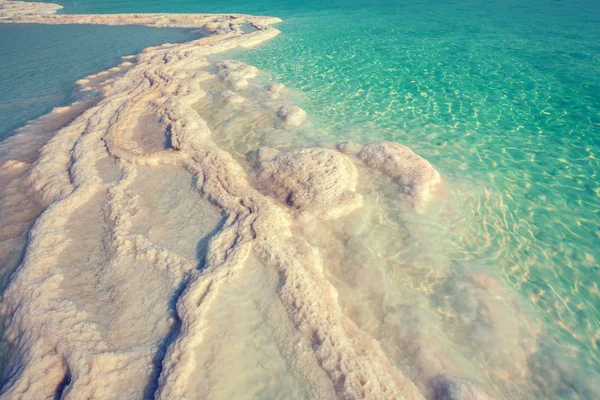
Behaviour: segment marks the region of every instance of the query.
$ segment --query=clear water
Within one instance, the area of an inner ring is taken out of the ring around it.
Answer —
[[[57,26],[0,24],[0,52],[3,56],[0,65],[0,139],[4,138],[25,122],[46,113],[56,106],[65,105],[73,101],[72,95],[75,81],[83,77],[109,68],[117,64],[121,56],[137,53],[146,47],[167,42],[183,42],[198,36],[181,29],[156,29],[138,26],[123,26],[117,27],[74,25]]]
[[[503,277],[504,283],[530,304],[542,325],[538,340],[539,355],[529,361],[538,398],[597,398],[600,366],[600,160],[600,2],[592,0],[572,1],[399,1],[234,1],[223,4],[201,1],[175,1],[61,2],[68,13],[163,12],[240,12],[275,15],[286,19],[279,27],[283,35],[256,49],[235,53],[235,57],[268,72],[275,79],[304,93],[300,104],[311,116],[315,141],[373,141],[385,139],[403,142],[439,168],[459,206],[465,229],[453,232],[439,244],[455,263],[480,263]],[[559,386],[554,386],[556,365],[564,376]]]

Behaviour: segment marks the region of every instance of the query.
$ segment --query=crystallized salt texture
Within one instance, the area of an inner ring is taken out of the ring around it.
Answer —
[[[382,142],[362,146],[351,143],[344,143],[337,146],[341,151],[356,155],[365,165],[393,178],[400,187],[400,196],[408,201],[419,211],[432,199],[432,193],[441,180],[440,175],[428,161],[419,156],[406,146],[392,142]]]
[[[334,150],[318,148],[308,148],[296,150],[285,151],[272,155],[272,159],[262,161],[258,167],[257,180],[267,193],[301,213],[305,212],[326,218],[335,218],[346,214],[358,208],[362,203],[362,198],[356,191],[358,177],[356,168],[346,156]],[[262,149],[263,155],[266,150]]]

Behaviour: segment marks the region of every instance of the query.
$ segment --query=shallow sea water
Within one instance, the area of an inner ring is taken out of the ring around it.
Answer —
[[[453,200],[451,210],[440,207],[436,219],[412,221],[391,203],[369,216],[370,222],[353,222],[382,225],[356,246],[371,246],[389,258],[384,281],[398,297],[413,295],[444,316],[446,333],[471,337],[478,350],[461,349],[486,370],[496,361],[485,357],[485,334],[468,336],[469,305],[459,304],[467,271],[483,271],[498,277],[508,293],[498,296],[518,305],[529,321],[520,327],[536,339],[536,350],[525,349],[526,359],[507,357],[507,366],[489,368],[490,374],[508,370],[517,359],[527,363],[532,374],[514,388],[508,375],[502,385],[502,376],[478,377],[501,398],[558,398],[591,399],[600,397],[600,275],[600,184],[598,180],[600,144],[600,3],[589,1],[473,2],[403,2],[399,1],[359,2],[231,2],[221,5],[198,2],[64,2],[65,12],[241,12],[276,15],[286,20],[278,26],[283,34],[259,48],[222,55],[252,64],[270,75],[261,79],[279,81],[296,90],[294,101],[309,113],[309,124],[298,141],[308,143],[391,140],[403,143],[431,162],[440,171],[446,184],[445,196]],[[378,305],[359,307],[348,301],[354,321],[372,334],[393,354],[393,343],[388,343],[390,326],[421,322],[423,315],[398,319],[391,305],[385,305],[386,325],[360,318]],[[345,302],[344,292],[352,293],[352,282],[333,266],[328,272]],[[397,250],[390,232],[405,232],[412,240],[399,239],[413,246]],[[361,288],[366,303],[379,301],[374,288]],[[261,143],[264,138],[244,141],[239,155]],[[368,200],[374,204],[390,202],[374,193]],[[444,278],[428,278],[423,268],[430,268]],[[401,311],[406,302],[401,298],[392,301]],[[329,242],[346,240],[342,234]],[[411,271],[409,280],[402,274]]]
[[[307,94],[302,105],[314,116],[315,131],[326,140],[348,139],[364,142],[385,138],[408,145],[439,168],[458,201],[462,229],[452,230],[441,240],[448,257],[457,262],[477,262],[503,276],[505,284],[533,305],[543,325],[538,343],[544,355],[529,361],[531,367],[550,364],[552,358],[573,375],[573,381],[593,389],[578,394],[596,398],[600,363],[599,285],[600,239],[600,161],[600,20],[597,2],[568,2],[484,3],[462,2],[449,5],[422,3],[404,7],[357,11],[347,20],[332,21],[330,16],[313,17],[310,24],[292,21],[280,27],[287,33],[263,48],[243,55],[242,60],[273,73],[275,79],[297,87]],[[534,379],[541,390],[540,397],[577,398],[573,388],[551,388],[551,379],[541,371]]]

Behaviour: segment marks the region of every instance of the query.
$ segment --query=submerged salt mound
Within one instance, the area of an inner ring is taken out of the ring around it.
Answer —
[[[365,165],[393,178],[401,187],[400,195],[410,202],[418,211],[432,198],[432,192],[441,180],[440,175],[428,161],[419,156],[406,146],[392,142],[382,142],[362,146],[352,143],[343,143],[338,145],[338,149],[345,153],[354,155],[362,161]]]
[[[229,104],[240,104],[246,101],[246,99],[242,96],[232,91],[225,91],[220,94],[221,99],[224,103]]]
[[[248,86],[248,80],[256,77],[259,72],[257,68],[238,61],[228,60],[215,63],[217,71],[217,76],[234,89],[240,89]]]
[[[269,84],[266,88],[267,91],[273,93],[278,93],[285,89],[285,85],[281,83],[277,82],[275,83]]]
[[[297,106],[291,105],[284,105],[279,108],[277,114],[281,119],[284,126],[297,127],[303,124],[306,120],[307,116],[306,112]]]
[[[266,90],[270,95],[272,99],[278,99],[285,88],[285,85],[277,82],[278,83],[273,83],[267,86]]]
[[[484,392],[470,382],[465,380],[452,378],[447,376],[439,376],[433,379],[432,378],[433,396],[432,400],[491,400],[491,398]]]
[[[337,218],[353,211],[362,205],[362,198],[356,191],[358,176],[356,168],[347,157],[333,150],[318,148],[310,148],[279,152],[273,149],[261,148],[259,152],[260,163],[258,167],[257,180],[261,189],[273,197],[285,203],[299,213],[308,213],[328,219]]]

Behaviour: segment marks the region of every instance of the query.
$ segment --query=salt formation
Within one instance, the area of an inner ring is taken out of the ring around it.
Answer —
[[[221,98],[225,103],[232,104],[239,104],[244,102],[245,98],[242,96],[234,92],[230,91],[225,91],[221,93]]]
[[[273,83],[269,85],[268,85],[266,89],[270,92],[273,93],[278,93],[285,89],[285,85],[284,85],[281,83]]]
[[[353,154],[361,160],[369,167],[377,170],[395,179],[401,187],[401,195],[413,204],[419,210],[431,199],[433,190],[441,180],[439,174],[428,161],[420,157],[407,147],[398,143],[385,142],[361,146],[351,143],[343,143],[338,146],[340,150],[349,154]]]
[[[340,217],[360,207],[362,198],[356,191],[358,175],[355,167],[348,158],[333,150],[313,148],[294,150],[283,152],[276,154],[263,148],[260,151],[260,165],[258,169],[257,180],[267,193],[301,213],[305,212],[331,219]]]
[[[433,381],[433,399],[435,400],[474,399],[486,400],[491,398],[486,394],[469,382],[460,380],[453,380],[443,376],[438,376]]]
[[[278,111],[278,115],[281,119],[284,125],[289,126],[296,127],[302,125],[306,119],[306,112],[300,108],[296,106],[290,105],[285,105],[280,107]]]
[[[0,200],[11,206],[5,210],[22,218],[5,243],[25,249],[22,256],[0,252],[12,271],[0,303],[9,351],[3,377],[2,398],[201,398],[486,399],[485,391],[467,380],[442,349],[430,350],[408,319],[383,294],[385,315],[369,327],[349,305],[344,275],[361,288],[352,295],[383,290],[387,278],[382,268],[372,272],[383,261],[356,239],[369,232],[362,218],[371,217],[375,207],[367,207],[359,189],[362,171],[392,178],[402,187],[402,196],[420,210],[430,199],[440,177],[430,164],[403,146],[391,143],[339,146],[339,150],[316,147],[259,148],[254,161],[244,161],[216,144],[227,131],[227,126],[211,131],[212,121],[201,118],[195,107],[205,98],[216,99],[225,116],[239,115],[253,106],[251,80],[259,74],[258,69],[236,61],[213,61],[210,56],[230,49],[257,45],[277,35],[276,18],[239,15],[128,14],[122,15],[53,15],[58,6],[36,3],[0,2],[0,23],[94,23],[205,28],[215,34],[189,43],[151,47],[109,72],[97,74],[79,82],[90,97],[61,111],[66,118],[42,117],[30,126],[31,134],[41,132],[38,126],[50,121],[37,158],[10,150],[3,151],[0,175],[3,185]],[[302,126],[307,113],[268,94],[281,92],[281,85],[260,92],[269,98],[265,111],[274,128]],[[255,30],[246,34],[240,25],[251,24]]]
[[[217,62],[215,65],[217,69],[217,75],[234,89],[240,89],[248,86],[248,79],[254,78],[258,75],[258,71],[255,67],[236,61],[228,60]]]

